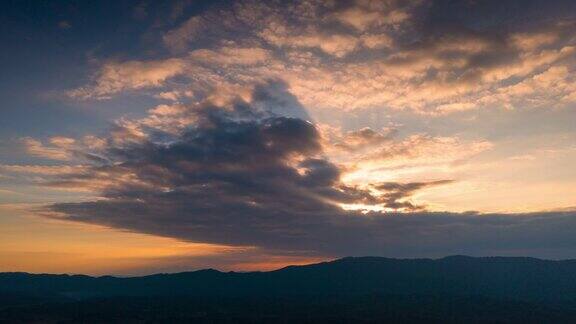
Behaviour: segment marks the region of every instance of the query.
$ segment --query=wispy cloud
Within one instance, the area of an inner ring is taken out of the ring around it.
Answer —
[[[104,64],[99,72],[95,77],[94,85],[69,91],[69,96],[77,98],[99,98],[104,99],[121,91],[161,86],[167,79],[184,72],[185,63],[180,59],[171,59],[156,61],[148,61],[108,62]]]
[[[27,153],[39,157],[54,160],[58,160],[65,161],[70,159],[70,155],[68,151],[66,146],[68,143],[61,141],[62,138],[58,137],[53,139],[52,145],[48,146],[44,145],[41,141],[28,137],[21,140]]]
[[[105,63],[93,84],[70,92],[72,96],[105,98],[125,90],[158,87],[175,74],[185,76],[189,81],[184,87],[200,96],[211,89],[233,85],[255,84],[266,78],[280,78],[289,84],[292,92],[306,107],[349,110],[379,107],[435,114],[445,114],[488,107],[525,108],[532,106],[563,106],[574,102],[574,83],[571,68],[575,51],[574,40],[569,31],[574,27],[573,21],[562,19],[555,23],[537,22],[514,28],[479,28],[475,25],[478,16],[448,24],[434,16],[439,5],[432,1],[384,1],[380,2],[360,1],[349,2],[297,1],[270,3],[239,1],[225,8],[215,7],[190,18],[164,36],[164,44],[174,51],[174,57],[163,60]],[[555,88],[554,96],[543,97],[534,89],[518,94],[511,91],[504,93],[499,88],[520,86],[547,70],[565,70],[564,74],[555,73],[555,82],[563,85]],[[453,10],[466,9],[471,11],[483,5],[468,2]],[[506,20],[495,22],[505,24]]]

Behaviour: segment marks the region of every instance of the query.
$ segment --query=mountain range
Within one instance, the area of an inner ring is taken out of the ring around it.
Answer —
[[[439,259],[394,259],[378,257],[349,257],[333,261],[301,266],[291,266],[268,272],[222,272],[212,269],[178,273],[125,278],[108,276],[63,275],[16,273],[0,273],[0,322],[103,322],[266,322],[270,321],[329,322],[466,322],[513,323],[576,322],[576,260],[555,261],[516,257],[483,257],[452,256]]]

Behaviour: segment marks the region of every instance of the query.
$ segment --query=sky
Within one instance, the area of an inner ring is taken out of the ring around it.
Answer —
[[[264,270],[343,257],[369,255],[404,258],[441,257],[452,254],[522,256],[556,259],[576,258],[576,2],[569,0],[443,0],[161,1],[8,1],[0,3],[0,98],[0,271],[133,275],[210,268],[239,271]]]

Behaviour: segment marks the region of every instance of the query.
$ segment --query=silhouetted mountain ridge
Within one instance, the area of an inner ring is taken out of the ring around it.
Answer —
[[[519,257],[484,257],[480,258],[456,255],[438,259],[397,259],[378,257],[350,257],[310,265],[290,266],[269,272],[226,272],[210,269],[169,274],[164,273],[138,277],[124,278],[109,276],[64,275],[17,273],[0,273],[0,323],[40,322],[45,323],[155,323],[192,322],[196,323],[235,322],[259,323],[278,322],[316,323],[320,322],[437,323],[576,323],[576,260],[553,261]]]
[[[123,278],[110,276],[96,277],[81,275],[63,275],[12,273],[0,273],[0,292],[80,298],[88,296],[139,296],[162,295],[211,296],[269,296],[292,295],[347,295],[373,293],[393,294],[475,295],[522,300],[571,301],[576,299],[576,260],[554,261],[520,257],[483,257],[451,256],[440,259],[397,259],[377,257],[348,257],[328,262],[299,266],[291,266],[268,272],[226,272],[210,269],[170,274],[158,274],[140,277]]]

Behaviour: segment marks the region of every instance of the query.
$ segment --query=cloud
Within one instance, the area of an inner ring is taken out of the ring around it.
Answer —
[[[574,76],[574,71],[566,65],[553,66],[533,76],[515,84],[500,88],[489,100],[502,102],[509,107],[521,106],[524,105],[542,109],[557,108],[576,102],[576,80]]]
[[[464,141],[454,137],[448,137],[432,136],[424,134],[412,135],[400,141],[396,141],[391,145],[375,148],[372,154],[365,157],[367,159],[373,161],[381,161],[410,158],[415,160],[418,159],[425,159],[429,162],[438,161],[456,161],[468,158],[491,148],[492,144],[487,141]],[[441,151],[443,154],[436,154]]]
[[[576,215],[572,212],[556,212],[521,214],[494,214],[431,212],[422,211],[423,207],[410,201],[410,197],[417,191],[434,186],[451,184],[450,180],[421,181],[404,183],[375,181],[365,186],[353,186],[342,180],[342,168],[325,157],[323,139],[316,126],[300,118],[284,116],[266,109],[291,97],[283,86],[272,82],[255,88],[250,96],[255,104],[237,98],[221,108],[208,101],[193,106],[157,107],[145,118],[116,125],[116,132],[141,134],[131,139],[117,140],[113,131],[99,152],[109,162],[57,177],[51,185],[89,188],[97,192],[99,197],[90,201],[59,203],[47,206],[44,211],[46,216],[63,220],[96,224],[119,229],[175,238],[179,240],[251,248],[264,255],[292,255],[310,258],[349,255],[430,256],[454,253],[485,254],[499,254],[521,249],[523,254],[538,253],[542,248],[563,249],[574,247],[573,232],[576,226]],[[389,142],[395,137],[368,129],[345,133],[348,140],[378,145]],[[169,125],[174,116],[187,116],[193,119],[187,126],[168,132],[163,130],[162,122],[166,117]],[[402,210],[406,212],[370,211],[370,206],[378,206],[386,210]],[[362,210],[347,210],[342,207],[351,205],[368,206]],[[158,120],[157,128],[148,122],[153,115]]]
[[[205,49],[195,50],[190,53],[191,58],[205,64],[212,64],[224,66],[233,65],[252,65],[264,62],[270,59],[270,51],[260,48],[248,48],[222,47],[216,51]]]
[[[402,209],[410,210],[411,211],[423,209],[423,206],[415,205],[409,201],[401,201],[411,196],[416,191],[428,187],[452,183],[452,180],[438,180],[440,181],[424,182],[417,182],[405,183],[389,182],[381,183],[375,186],[378,189],[383,190],[386,192],[383,196],[385,199],[384,207],[395,209],[395,210]]]
[[[542,46],[553,44],[557,41],[559,37],[558,33],[551,31],[545,31],[547,32],[523,33],[519,33],[511,35],[511,41],[518,47],[525,50],[532,50],[538,48]]]
[[[167,33],[163,38],[164,43],[170,48],[176,51],[183,51],[186,47],[188,42],[194,40],[201,32],[205,31],[207,24],[203,18],[198,16],[194,16],[189,19],[179,27]]]
[[[470,138],[466,139],[455,136],[441,136],[423,133],[405,135],[403,127],[399,126],[386,127],[378,130],[367,127],[353,131],[343,132],[340,128],[327,125],[320,125],[319,129],[322,135],[324,151],[330,158],[341,166],[343,181],[359,185],[368,185],[373,182],[403,181],[416,182],[458,178],[462,175],[456,172],[459,167],[469,162],[485,152],[489,152],[495,145],[487,140]]]
[[[46,146],[41,142],[35,139],[28,137],[22,139],[22,142],[27,153],[34,156],[48,159],[55,160],[65,161],[70,159],[70,155],[66,149],[66,148],[61,146],[66,140],[61,137],[52,138],[51,142],[53,146]]]
[[[98,74],[95,78],[94,85],[73,90],[68,93],[71,97],[87,99],[88,98],[107,98],[111,95],[125,90],[129,90],[160,86],[168,79],[182,73],[185,67],[185,62],[180,59],[174,58],[163,60],[143,61],[109,62],[104,64]]]
[[[64,165],[53,166],[39,165],[0,165],[0,172],[15,173],[35,174],[46,175],[53,175],[74,174],[78,174],[79,170],[80,171],[86,168],[81,165],[70,166]]]
[[[226,209],[224,215],[208,213],[206,207],[200,209],[195,201],[165,198],[152,201],[148,196],[144,202],[103,201],[74,204],[57,205],[53,208],[66,215],[66,219],[93,223],[196,242],[207,242],[240,246],[254,246],[274,251],[292,251],[296,253],[329,256],[356,255],[419,256],[437,256],[455,253],[497,255],[517,252],[524,255],[551,256],[539,252],[546,249],[560,251],[573,249],[575,245],[573,235],[576,225],[576,215],[572,212],[555,212],[524,214],[502,214],[412,213],[405,214],[387,213],[371,213],[363,214],[338,210],[316,210],[307,213],[297,212],[297,206],[287,210],[275,210],[264,212],[257,208]]]
[[[315,32],[308,34],[294,36],[278,34],[268,30],[266,30],[260,35],[270,43],[280,47],[285,46],[300,48],[318,48],[328,54],[338,57],[342,57],[353,51],[358,47],[359,41],[355,37],[344,35],[325,35]]]
[[[76,140],[72,138],[60,136],[55,136],[51,138],[50,137],[49,141],[52,145],[58,147],[66,149],[71,147],[75,144]]]
[[[327,140],[334,142],[328,144],[339,150],[343,150],[348,154],[351,152],[356,152],[361,150],[372,149],[376,146],[379,146],[386,143],[390,143],[391,141],[397,133],[397,128],[390,128],[386,129],[381,132],[373,130],[369,127],[365,127],[359,130],[350,131],[343,135],[335,134],[333,131],[325,136],[332,137]]]
[[[36,166],[3,166],[4,172],[33,174],[45,186],[94,192],[94,199],[47,206],[50,217],[199,242],[248,247],[266,255],[307,255],[386,254],[392,256],[428,256],[455,253],[538,253],[544,249],[568,250],[573,248],[574,211],[519,214],[429,212],[418,194],[441,185],[452,188],[463,181],[453,170],[496,145],[485,139],[433,133],[437,124],[446,125],[479,109],[564,109],[576,101],[574,73],[574,25],[563,2],[543,6],[544,1],[534,1],[533,6],[487,1],[253,1],[247,0],[207,7],[191,17],[183,17],[183,8],[175,9],[182,23],[162,32],[162,58],[104,62],[89,85],[69,92],[75,98],[100,99],[139,91],[163,101],[140,119],[118,119],[106,136],[90,136],[78,139],[54,138],[45,143],[28,138],[30,154],[84,163],[77,169],[53,169]],[[420,133],[404,133],[413,126],[373,127],[400,111],[431,116]],[[329,115],[337,109],[341,115],[378,111],[379,116],[365,115],[341,127],[315,124],[308,113]],[[544,15],[538,11],[545,7],[556,11]]]
[[[353,27],[359,31],[363,32],[372,27],[378,27],[384,25],[388,25],[397,26],[409,19],[411,15],[410,11],[405,8],[397,7],[399,2],[387,1],[382,1],[381,3],[365,1],[358,1],[356,5],[334,13],[332,17],[336,20],[342,23]],[[417,1],[406,2],[413,5],[419,2]]]
[[[503,103],[499,100],[499,89],[521,83],[548,69],[566,65],[574,56],[573,20],[563,19],[553,22],[531,7],[517,11],[514,2],[489,6],[472,2],[451,4],[440,1],[299,1],[265,2],[245,0],[222,6],[211,7],[189,18],[179,26],[164,33],[163,42],[174,54],[173,58],[155,61],[132,61],[103,64],[94,84],[69,92],[74,96],[82,98],[105,98],[123,91],[163,86],[170,77],[183,74],[187,80],[171,86],[171,91],[189,91],[199,100],[214,89],[251,86],[267,79],[282,79],[304,106],[314,110],[333,109],[348,111],[368,109],[408,110],[423,114],[441,115],[498,107],[509,109],[527,109],[542,102],[550,106],[565,107],[573,102],[574,92],[563,90],[558,104],[551,98],[542,98],[535,92],[523,95],[526,100],[509,100]],[[495,8],[512,8],[502,12],[517,12],[518,17],[500,16]],[[565,3],[545,7],[557,10],[554,14],[559,16]],[[447,22],[444,16],[445,12],[458,12],[458,16]],[[492,22],[498,28],[486,23],[485,17],[491,15],[499,17]],[[526,24],[516,26],[513,21],[525,16]],[[534,8],[541,8],[541,2],[536,2]]]
[[[87,161],[97,163],[106,162],[106,159],[96,153],[106,145],[104,140],[95,136],[87,136],[79,140],[72,138],[61,136],[55,136],[48,139],[49,144],[45,144],[38,140],[30,137],[26,137],[21,139],[25,152],[29,155],[55,161],[83,163]]]

